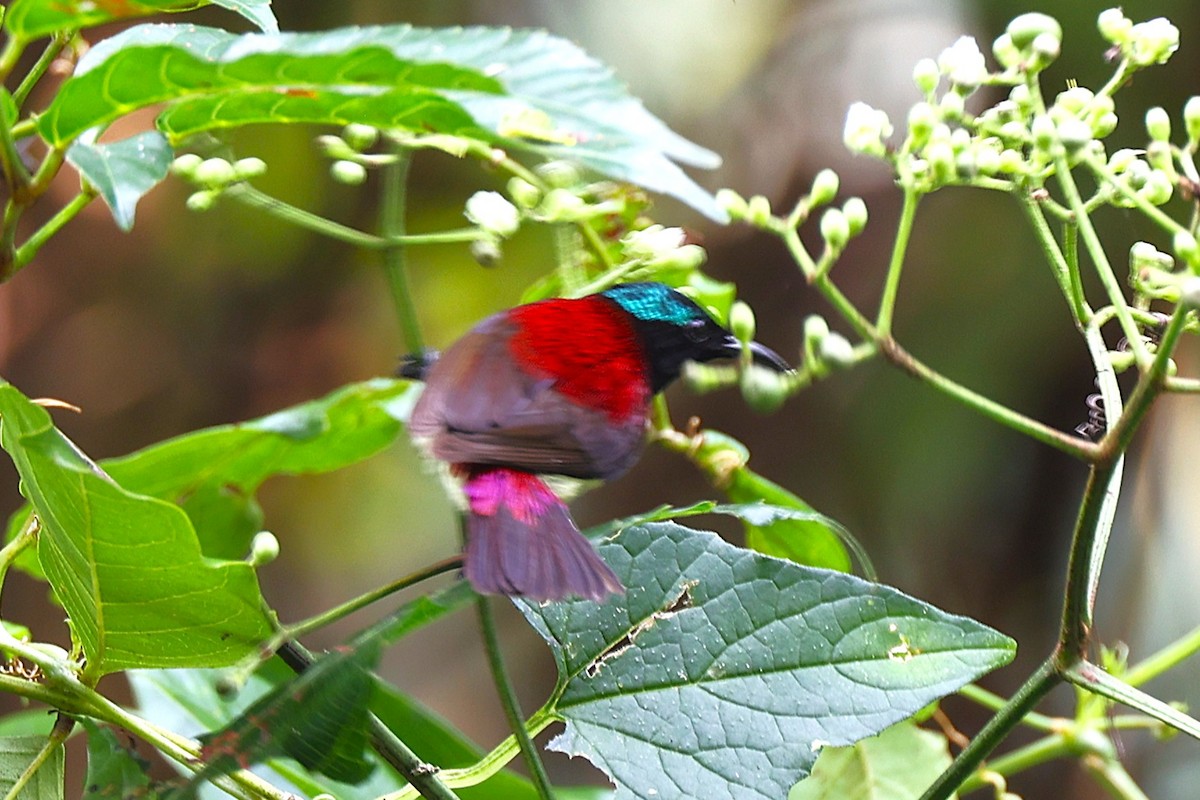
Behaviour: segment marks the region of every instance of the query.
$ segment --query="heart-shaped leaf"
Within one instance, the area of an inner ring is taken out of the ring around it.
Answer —
[[[524,614],[552,646],[560,670],[561,692],[554,710],[568,722],[565,732],[549,744],[554,749],[588,758],[615,780],[618,798],[715,798],[776,800],[809,773],[821,748],[849,744],[878,732],[1012,658],[1013,641],[975,621],[943,612],[891,588],[832,571],[803,567],[729,545],[715,536],[667,522],[630,526],[599,549],[628,590],[603,604],[581,601],[539,605],[520,602]]]

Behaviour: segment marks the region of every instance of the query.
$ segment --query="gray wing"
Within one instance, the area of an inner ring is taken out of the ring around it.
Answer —
[[[508,344],[512,332],[510,322],[501,314],[484,321],[443,353],[427,374],[427,385],[410,418],[410,431],[415,438],[428,440],[432,455],[447,462],[505,465],[535,473],[559,474],[579,478],[612,478],[628,469],[638,456],[646,433],[643,415],[616,425],[603,413],[575,403],[554,390],[554,381],[529,374],[513,362]]]

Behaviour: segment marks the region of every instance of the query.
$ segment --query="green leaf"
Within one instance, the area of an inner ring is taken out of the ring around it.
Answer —
[[[777,514],[764,516],[760,519],[744,516],[747,547],[765,554],[790,560],[800,564],[844,571],[849,571],[851,564],[848,552],[831,519],[819,514],[806,502],[784,488],[747,468],[743,467],[732,471],[725,490],[729,499],[737,503],[750,503],[764,501],[772,506],[789,508],[801,513],[790,515]]]
[[[137,202],[167,176],[173,156],[173,150],[162,134],[154,131],[145,132],[114,143],[96,143],[96,129],[83,133],[67,151],[66,158],[90,184],[97,188],[109,207],[118,226],[125,231],[132,230]]]
[[[154,800],[159,795],[151,786],[148,772],[150,763],[125,746],[110,727],[100,727],[90,720],[83,717],[80,721],[86,730],[88,762],[84,787],[83,800],[119,800],[123,798],[137,798],[141,800]]]
[[[166,12],[188,11],[209,4],[206,0],[13,0],[4,18],[4,28],[19,39],[30,40],[50,35],[59,31],[83,29],[118,20],[124,20]],[[224,7],[241,15],[266,32],[278,32],[278,24],[270,7],[270,0],[213,0],[212,4]]]
[[[0,794],[7,794],[46,743],[46,738],[37,736],[0,737]],[[64,800],[64,752],[61,746],[55,749],[17,796],[15,800]]]
[[[887,587],[832,571],[804,567],[731,546],[710,533],[696,532],[670,522],[630,526],[598,548],[628,589],[625,595],[601,604],[577,601],[540,606],[521,601],[518,606],[553,648],[563,686],[555,710],[568,724],[551,748],[587,758],[615,780],[618,798],[779,798],[809,772],[821,747],[851,744],[913,714],[928,703],[1012,659],[1016,647],[1010,639],[970,619],[951,615]]]
[[[229,726],[235,719],[275,690],[275,685],[256,673],[234,698],[223,697],[216,689],[224,673],[214,670],[181,669],[177,670],[133,670],[127,673],[140,716],[180,734],[194,737]],[[314,775],[290,759],[271,758],[260,768],[273,785],[308,796],[328,793],[342,800],[369,800],[401,788],[405,782],[387,768],[375,768],[365,781],[358,785],[344,784]],[[191,776],[192,771],[179,766],[180,773]],[[372,763],[379,763],[371,753]]]
[[[225,726],[202,736],[201,759],[207,763],[195,776],[194,781],[198,782],[282,755],[296,759],[302,766],[341,782],[356,784],[366,779],[375,765],[366,758],[368,706],[376,682],[371,672],[381,653],[379,644],[346,648],[322,656],[300,675],[267,693]]]
[[[244,557],[252,535],[261,529],[262,514],[253,496],[263,481],[272,476],[324,473],[339,469],[382,451],[398,439],[420,388],[406,381],[379,379],[345,386],[324,397],[244,423],[218,426],[175,437],[123,457],[102,461],[102,466],[123,488],[178,503],[187,512],[200,536],[203,552],[209,557],[232,558]]]
[[[554,158],[569,158],[605,175],[675,196],[716,219],[725,219],[715,200],[684,173],[676,162],[709,168],[719,164],[717,155],[681,137],[645,109],[606,68],[570,42],[541,32],[481,27],[434,30],[401,25],[302,33],[236,35],[217,29],[179,25],[139,25],[98,44],[85,55],[38,122],[39,132],[53,145],[62,146],[92,127],[102,126],[138,108],[165,103],[157,125],[173,142],[198,132],[266,122],[357,123],[416,132],[478,136]]]
[[[823,748],[817,759],[810,776],[792,789],[787,800],[917,800],[951,762],[945,738],[906,721],[888,728],[878,735],[861,740],[852,746]]]
[[[39,518],[38,556],[43,570],[70,618],[72,636],[87,658],[87,673],[93,677],[132,667],[222,666],[234,663],[269,635],[272,630],[253,568],[243,562],[221,562],[203,557],[193,528],[185,513],[173,504],[125,490],[54,427],[46,410],[29,401],[9,384],[0,384],[0,445],[9,453],[20,475],[22,490]]]

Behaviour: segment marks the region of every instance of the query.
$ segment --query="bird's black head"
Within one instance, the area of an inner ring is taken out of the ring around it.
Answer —
[[[657,392],[679,377],[683,364],[687,361],[703,362],[723,358],[737,358],[743,345],[728,331],[720,326],[694,301],[664,284],[653,282],[620,284],[603,292],[603,296],[614,302],[632,317],[649,361],[652,391]],[[767,347],[752,342],[750,349],[755,361],[785,373],[791,369],[785,361]]]

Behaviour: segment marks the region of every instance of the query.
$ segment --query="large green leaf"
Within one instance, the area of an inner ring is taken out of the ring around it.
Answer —
[[[131,749],[124,746],[110,727],[100,727],[86,717],[80,721],[86,730],[88,762],[83,796],[83,800],[116,800],[120,799],[157,800],[159,792],[151,786],[149,774],[150,763]]]
[[[360,783],[368,777],[375,765],[367,758],[369,704],[375,682],[371,671],[378,661],[381,650],[378,641],[362,647],[343,648],[320,657],[306,670],[292,680],[277,686],[224,726],[201,737],[204,766],[193,779],[197,782],[284,754],[295,759],[308,770],[325,775],[334,780],[354,784]]]
[[[46,738],[37,736],[0,737],[0,793],[7,794],[46,743]],[[64,753],[62,747],[57,747],[16,798],[16,800],[64,800]]]
[[[88,28],[114,21],[142,17],[165,12],[187,11],[209,4],[208,0],[14,0],[9,6],[4,18],[4,28],[18,38],[28,40],[50,35],[58,31]],[[241,15],[266,32],[277,32],[278,25],[270,6],[270,0],[212,0],[212,4],[227,8]]]
[[[38,556],[46,576],[68,613],[72,634],[87,658],[87,671],[93,677],[132,667],[222,666],[236,662],[272,632],[253,568],[245,562],[223,562],[203,557],[188,515],[171,503],[125,490],[54,427],[48,413],[8,384],[0,384],[0,444],[10,455],[21,477],[21,488],[39,519]]]
[[[174,141],[197,132],[265,122],[364,123],[385,128],[479,136],[553,157],[574,159],[604,174],[676,196],[712,217],[724,217],[714,200],[679,168],[676,162],[711,168],[720,162],[716,155],[674,133],[625,90],[608,69],[571,43],[542,32],[492,28],[421,29],[405,25],[339,29],[321,33],[236,35],[217,29],[180,25],[140,25],[99,43],[87,53],[38,122],[39,133],[51,143],[61,147],[92,127],[102,126],[138,108],[164,103],[157,125]]]
[[[823,748],[814,766],[811,776],[798,784],[788,795],[788,800],[917,800],[951,762],[945,737],[906,721],[890,727],[878,735],[861,740],[852,746]]]
[[[731,546],[712,534],[693,531],[670,522],[630,526],[599,549],[627,588],[625,595],[600,604],[581,601],[539,605],[522,602],[520,608],[553,648],[563,685],[556,709],[568,725],[550,747],[589,759],[616,781],[618,798],[780,798],[810,770],[821,747],[845,745],[874,734],[1012,658],[1016,646],[1010,639],[973,620],[948,614],[892,589],[837,572],[804,567]]]
[[[389,447],[401,434],[420,387],[405,381],[380,378],[343,387],[326,396],[247,422],[213,427],[176,437],[120,458],[104,461],[103,466],[121,485],[137,492],[178,502],[192,518],[207,556],[233,558],[244,555],[251,535],[258,530],[262,515],[253,496],[263,481],[272,476],[325,473],[356,463]]]
[[[155,131],[148,131],[114,143],[97,143],[95,129],[82,135],[67,151],[67,159],[89,183],[96,187],[109,207],[118,226],[125,231],[132,229],[137,202],[167,175],[173,156],[173,150],[162,135]]]
[[[248,422],[211,427],[160,442],[126,456],[102,461],[100,467],[126,490],[179,504],[191,520],[207,557],[233,559],[245,557],[251,536],[261,529],[262,515],[253,495],[264,480],[271,476],[321,473],[336,470],[380,452],[399,437],[419,389],[407,381],[378,379],[345,386],[324,397]],[[10,538],[28,518],[28,509],[15,515],[9,526]]]
[[[185,735],[193,737],[224,728],[273,691],[274,684],[256,675],[234,698],[223,696],[217,688],[223,673],[211,670],[182,669],[178,670],[132,670],[128,675],[139,713],[156,724]],[[405,783],[388,769],[380,767],[373,770],[365,781],[357,785],[343,784],[310,773],[293,760],[272,758],[261,768],[274,785],[311,797],[323,793],[328,793],[342,800],[368,800],[401,788]],[[213,792],[211,797],[225,797],[223,793]],[[202,796],[209,796],[208,792],[201,791]]]

